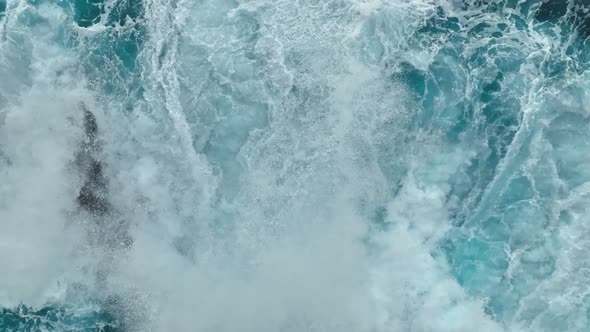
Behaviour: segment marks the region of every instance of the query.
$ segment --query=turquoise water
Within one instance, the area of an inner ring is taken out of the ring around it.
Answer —
[[[365,0],[59,0],[0,0],[0,224],[0,331],[368,331],[590,331],[589,241],[590,121],[588,108],[590,5],[581,0],[395,1]],[[79,192],[88,183],[101,184],[109,210],[97,213],[80,205]],[[91,144],[82,109],[95,115],[98,139]],[[80,167],[80,154],[100,164],[93,174]]]
[[[97,310],[86,312],[77,312],[71,309],[70,310],[49,306],[37,309],[32,309],[24,306],[20,306],[11,310],[3,309],[0,315],[1,319],[1,323],[0,328],[5,331],[92,331],[111,332],[118,331],[116,324],[113,319]]]

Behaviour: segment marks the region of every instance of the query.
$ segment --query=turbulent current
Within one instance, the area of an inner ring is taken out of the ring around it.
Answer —
[[[409,332],[590,331],[590,3],[585,0],[0,0],[0,331],[171,332]]]

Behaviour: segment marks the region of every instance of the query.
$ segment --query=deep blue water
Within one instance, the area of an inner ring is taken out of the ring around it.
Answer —
[[[0,183],[0,267],[0,331],[590,331],[590,225],[590,155],[589,70],[590,2],[579,0],[430,0],[394,1],[364,0],[174,0],[0,0]],[[80,205],[79,189],[88,182],[104,185],[110,211],[98,214]],[[82,124],[83,108],[96,116],[99,146],[88,152],[88,131]],[[86,152],[100,164],[100,176],[83,171],[78,160]]]

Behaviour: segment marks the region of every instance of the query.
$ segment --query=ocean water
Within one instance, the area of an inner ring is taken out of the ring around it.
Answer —
[[[0,331],[173,332],[321,332],[590,331],[590,108],[590,1],[579,0],[0,0]]]

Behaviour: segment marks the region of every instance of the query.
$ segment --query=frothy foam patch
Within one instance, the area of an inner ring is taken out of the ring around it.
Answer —
[[[12,307],[22,303],[40,306],[50,299],[62,297],[69,276],[77,274],[74,251],[83,241],[84,235],[79,227],[68,224],[68,212],[75,208],[73,198],[76,180],[69,172],[68,168],[71,162],[80,131],[74,122],[79,116],[73,111],[80,100],[93,98],[73,80],[72,59],[52,42],[67,16],[58,8],[50,5],[41,5],[38,9],[21,2],[10,2],[8,7],[2,42],[3,71],[12,67],[15,72],[27,68],[28,72],[4,76],[2,82],[12,87],[1,91],[10,97],[2,109],[1,149],[3,160],[0,170],[3,178],[0,215],[2,224],[0,264],[3,268],[0,284],[2,289],[0,300],[3,306]],[[27,19],[36,23],[23,28],[21,24]],[[29,63],[28,68],[20,64]]]
[[[80,132],[67,117],[76,115],[63,109],[71,109],[79,100],[80,96],[75,93],[69,95],[58,93],[59,97],[43,92],[34,91],[23,95],[25,99],[21,105],[8,111],[2,130],[2,152],[8,163],[2,167],[3,176],[7,180],[3,182],[2,209],[3,231],[1,236],[2,250],[0,264],[5,267],[1,278],[3,293],[2,304],[11,306],[23,302],[39,305],[46,301],[46,297],[39,295],[54,287],[65,271],[74,272],[72,253],[83,239],[79,227],[67,225],[67,213],[74,209],[73,193],[76,180],[68,174],[68,166],[71,162],[76,140],[74,136]],[[30,123],[37,123],[32,129]]]

